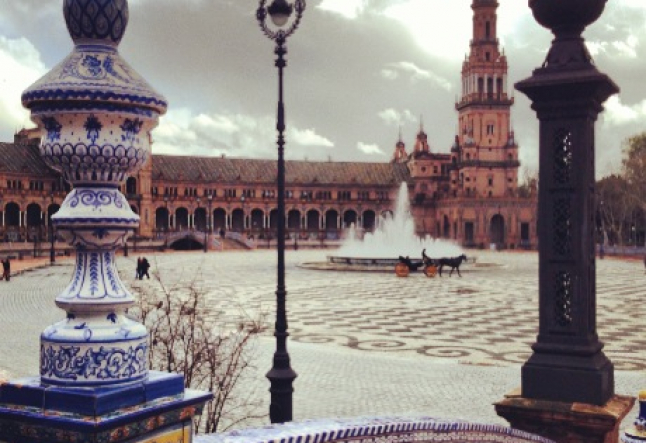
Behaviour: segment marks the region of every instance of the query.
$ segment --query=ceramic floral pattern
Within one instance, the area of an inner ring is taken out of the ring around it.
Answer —
[[[56,304],[68,313],[67,318],[46,329],[41,336],[41,377],[49,383],[71,386],[108,385],[131,382],[147,375],[145,354],[147,333],[143,326],[128,319],[124,310],[135,301],[119,277],[114,258],[115,249],[122,246],[140,221],[117,186],[144,165],[150,154],[150,132],[158,123],[158,117],[166,111],[166,100],[132,69],[120,55],[117,48],[128,23],[128,0],[64,0],[64,13],[69,32],[75,44],[73,52],[22,94],[23,105],[32,111],[32,118],[48,135],[42,139],[40,151],[45,163],[59,171],[74,187],[52,219],[59,235],[77,250],[76,264],[69,286],[56,298]]]
[[[112,381],[123,379],[130,380],[143,377],[147,372],[146,368],[147,344],[143,342],[136,346],[130,346],[126,349],[115,348],[104,346],[91,347],[83,350],[78,346],[61,346],[57,348],[50,346],[41,345],[41,358],[40,369],[41,377],[47,380],[54,379],[58,381],[78,381],[88,383],[107,380]]]

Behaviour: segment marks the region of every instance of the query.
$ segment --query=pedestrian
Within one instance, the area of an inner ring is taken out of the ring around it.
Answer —
[[[143,262],[142,257],[138,257],[137,259],[136,270],[135,278],[141,280],[142,278],[142,268],[143,268],[142,264]]]
[[[148,271],[150,267],[150,265],[146,257],[143,257],[141,264],[140,279],[143,279],[144,274],[149,280],[150,278],[149,273]]]
[[[2,261],[2,265],[3,269],[2,279],[6,279],[7,283],[10,279],[10,261],[9,257],[7,257]]]

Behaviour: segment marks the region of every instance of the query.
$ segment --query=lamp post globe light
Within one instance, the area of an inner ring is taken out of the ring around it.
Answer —
[[[292,420],[293,401],[293,382],[297,375],[290,365],[290,359],[286,344],[288,335],[287,328],[285,274],[285,188],[284,139],[285,123],[283,96],[283,70],[286,65],[285,57],[287,50],[285,46],[287,38],[294,33],[300,23],[306,5],[304,0],[297,0],[291,5],[285,0],[274,0],[267,8],[265,0],[260,0],[256,17],[264,34],[276,43],[275,52],[277,57],[275,65],[278,69],[279,90],[276,128],[278,132],[277,144],[278,148],[277,176],[277,260],[276,321],[275,325],[276,349],[271,370],[266,375],[270,382],[271,399],[270,404],[270,422],[275,423],[284,423]],[[289,27],[284,28],[294,10],[296,15]],[[269,27],[267,21],[268,14],[271,18],[276,30]]]

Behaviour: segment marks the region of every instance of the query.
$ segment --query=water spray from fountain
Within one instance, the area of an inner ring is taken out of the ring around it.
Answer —
[[[377,227],[374,232],[365,234],[362,240],[356,233],[356,228],[352,227],[349,231],[347,238],[335,255],[342,257],[371,258],[396,258],[400,256],[410,256],[410,258],[421,258],[421,250],[425,249],[428,256],[434,258],[459,256],[463,253],[461,248],[451,241],[432,238],[428,235],[422,238],[415,234],[415,224],[410,211],[408,190],[406,182],[402,182],[398,193],[394,215],[389,213],[381,217]]]

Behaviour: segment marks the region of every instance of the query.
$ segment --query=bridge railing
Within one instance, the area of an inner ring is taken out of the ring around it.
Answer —
[[[225,238],[233,240],[238,242],[242,244],[249,249],[255,249],[256,245],[255,240],[244,235],[238,232],[230,231],[225,233]]]
[[[554,443],[553,441],[529,433],[498,425],[452,420],[436,419],[428,417],[413,418],[409,417],[378,417],[374,418],[311,420],[268,426],[257,429],[246,429],[196,437],[195,443],[265,443],[276,442],[287,443],[310,442],[343,443],[378,443],[389,441],[428,443],[453,441],[465,443]]]

